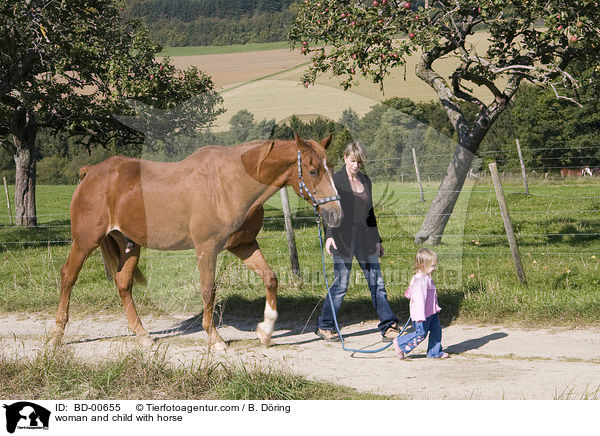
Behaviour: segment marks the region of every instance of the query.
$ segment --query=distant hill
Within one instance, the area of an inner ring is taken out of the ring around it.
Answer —
[[[295,15],[296,8],[293,0],[130,0],[125,11],[126,18],[141,18],[149,28],[155,39],[164,46],[200,46],[242,44],[258,42],[270,42],[286,40],[287,26]]]

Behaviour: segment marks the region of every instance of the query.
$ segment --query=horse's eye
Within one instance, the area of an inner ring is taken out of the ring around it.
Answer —
[[[310,176],[315,178],[318,177],[318,170],[314,169],[313,169],[309,171]]]

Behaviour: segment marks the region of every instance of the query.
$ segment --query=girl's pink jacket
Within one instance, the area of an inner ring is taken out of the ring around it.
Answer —
[[[424,321],[428,317],[441,311],[441,309],[438,304],[436,287],[432,279],[429,275],[419,272],[412,277],[410,284],[404,295],[410,299],[410,315],[413,322]]]

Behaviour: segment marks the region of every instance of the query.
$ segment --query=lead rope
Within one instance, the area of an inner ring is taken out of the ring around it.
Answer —
[[[330,291],[329,293],[329,287],[325,263],[322,236],[322,232],[320,216],[317,213],[316,218],[317,224],[319,231],[319,238],[324,276],[327,293],[331,307],[334,322],[336,330],[340,338],[342,347],[343,350],[355,353],[371,354],[380,352],[390,347],[393,343],[391,342],[382,347],[373,350],[355,349],[346,347],[338,323],[335,311],[333,299]],[[407,328],[410,322],[410,317],[409,317],[398,336],[402,335]]]

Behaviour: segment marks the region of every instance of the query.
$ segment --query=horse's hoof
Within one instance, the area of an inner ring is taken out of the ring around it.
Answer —
[[[257,327],[256,332],[261,345],[267,346],[269,344],[272,334],[273,333],[266,332],[261,325],[263,323],[259,323]]]
[[[155,342],[153,338],[152,339],[148,334],[144,335],[138,336],[138,340],[141,346],[145,347],[146,348],[151,348],[154,346]]]
[[[48,339],[47,343],[49,347],[55,348],[60,347],[62,344],[62,338],[60,337],[52,336]]]
[[[228,347],[227,348],[227,344],[223,341],[219,341],[212,344],[212,349],[216,351],[226,351]]]
[[[64,334],[64,330],[60,330],[56,328],[54,328],[48,338],[47,343],[52,347],[57,347],[61,345]]]

